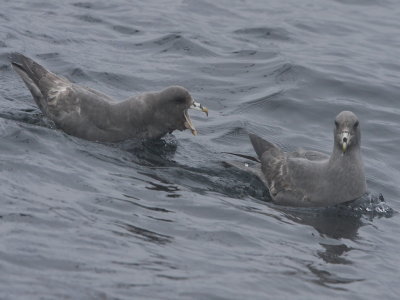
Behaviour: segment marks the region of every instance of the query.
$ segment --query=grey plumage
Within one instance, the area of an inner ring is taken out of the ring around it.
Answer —
[[[30,91],[37,105],[46,116],[67,133],[84,139],[103,142],[116,142],[132,138],[159,138],[172,131],[190,129],[194,135],[196,131],[187,112],[189,108],[201,110],[208,114],[208,110],[194,101],[191,95],[185,88],[178,86],[169,87],[159,92],[150,92],[129,98],[121,102],[117,102],[105,94],[86,87],[79,86],[60,76],[55,75],[31,59],[21,54],[15,53],[12,57],[12,65],[14,69],[21,77]]]
[[[261,174],[253,167],[252,173],[258,175],[268,188],[271,196],[277,204],[302,207],[317,207],[333,205],[353,200],[362,196],[366,191],[366,183],[360,149],[361,133],[358,119],[354,113],[347,111],[343,111],[335,118],[334,139],[334,146],[331,156],[319,152],[302,150],[290,153],[284,152],[277,146],[253,134],[248,134],[253,146],[261,162]]]

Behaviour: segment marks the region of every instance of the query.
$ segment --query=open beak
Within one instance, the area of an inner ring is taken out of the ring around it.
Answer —
[[[189,107],[192,109],[199,110],[203,112],[208,116],[208,110],[207,108],[203,106],[199,103],[195,101],[193,101],[192,105]]]
[[[188,112],[186,109],[184,112],[185,122],[184,124],[186,128],[191,130],[192,134],[195,136],[197,135],[197,131],[194,126],[188,114]]]
[[[348,131],[344,131],[340,134],[340,138],[342,145],[342,149],[343,153],[345,153],[347,149],[349,143],[350,137],[350,135]]]
[[[190,118],[187,110],[184,111],[185,122],[184,124],[187,129],[190,129],[193,135],[197,135],[197,131],[194,126]],[[195,101],[193,101],[192,105],[188,108],[192,109],[199,110],[203,112],[208,116],[208,109],[199,103]]]

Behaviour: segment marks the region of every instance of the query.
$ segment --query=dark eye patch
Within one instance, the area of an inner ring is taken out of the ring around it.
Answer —
[[[354,128],[357,128],[359,124],[359,121],[357,120],[354,125]]]
[[[336,122],[334,122],[336,127],[338,128],[339,124],[337,120],[334,121]]]
[[[175,101],[180,104],[184,104],[186,102],[186,98],[181,96],[178,97],[177,98],[176,96]]]

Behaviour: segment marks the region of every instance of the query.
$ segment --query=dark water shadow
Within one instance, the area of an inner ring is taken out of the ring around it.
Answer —
[[[341,239],[343,238],[352,240],[356,239],[358,230],[363,224],[362,219],[358,216],[354,214],[352,215],[350,209],[347,213],[350,215],[342,215],[342,209],[346,209],[339,206],[335,207],[310,209],[288,208],[284,207],[275,209],[282,211],[287,218],[297,223],[305,225],[311,226],[322,236],[337,239]]]
[[[54,128],[56,127],[54,123],[50,120],[48,118],[44,117],[40,110],[32,108],[25,108],[27,109],[12,110],[8,110],[0,111],[0,118],[25,123],[27,124],[40,126],[50,128]]]
[[[145,241],[151,242],[156,244],[163,245],[171,242],[173,238],[169,236],[157,233],[134,225],[121,222],[116,222],[116,225],[121,228],[125,230],[124,232],[116,231],[113,232],[116,234],[122,236],[128,236],[132,235],[136,237]]]

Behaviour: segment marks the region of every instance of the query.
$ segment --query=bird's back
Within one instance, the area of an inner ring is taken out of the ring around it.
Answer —
[[[269,190],[272,198],[278,204],[290,206],[301,206],[303,207],[324,206],[338,202],[343,202],[337,195],[336,191],[346,179],[345,176],[338,174],[337,178],[334,178],[335,170],[329,171],[329,160],[330,156],[320,152],[301,150],[289,153],[283,151],[277,146],[254,135],[250,135],[251,141],[260,159],[262,172],[265,179],[264,182]]]

